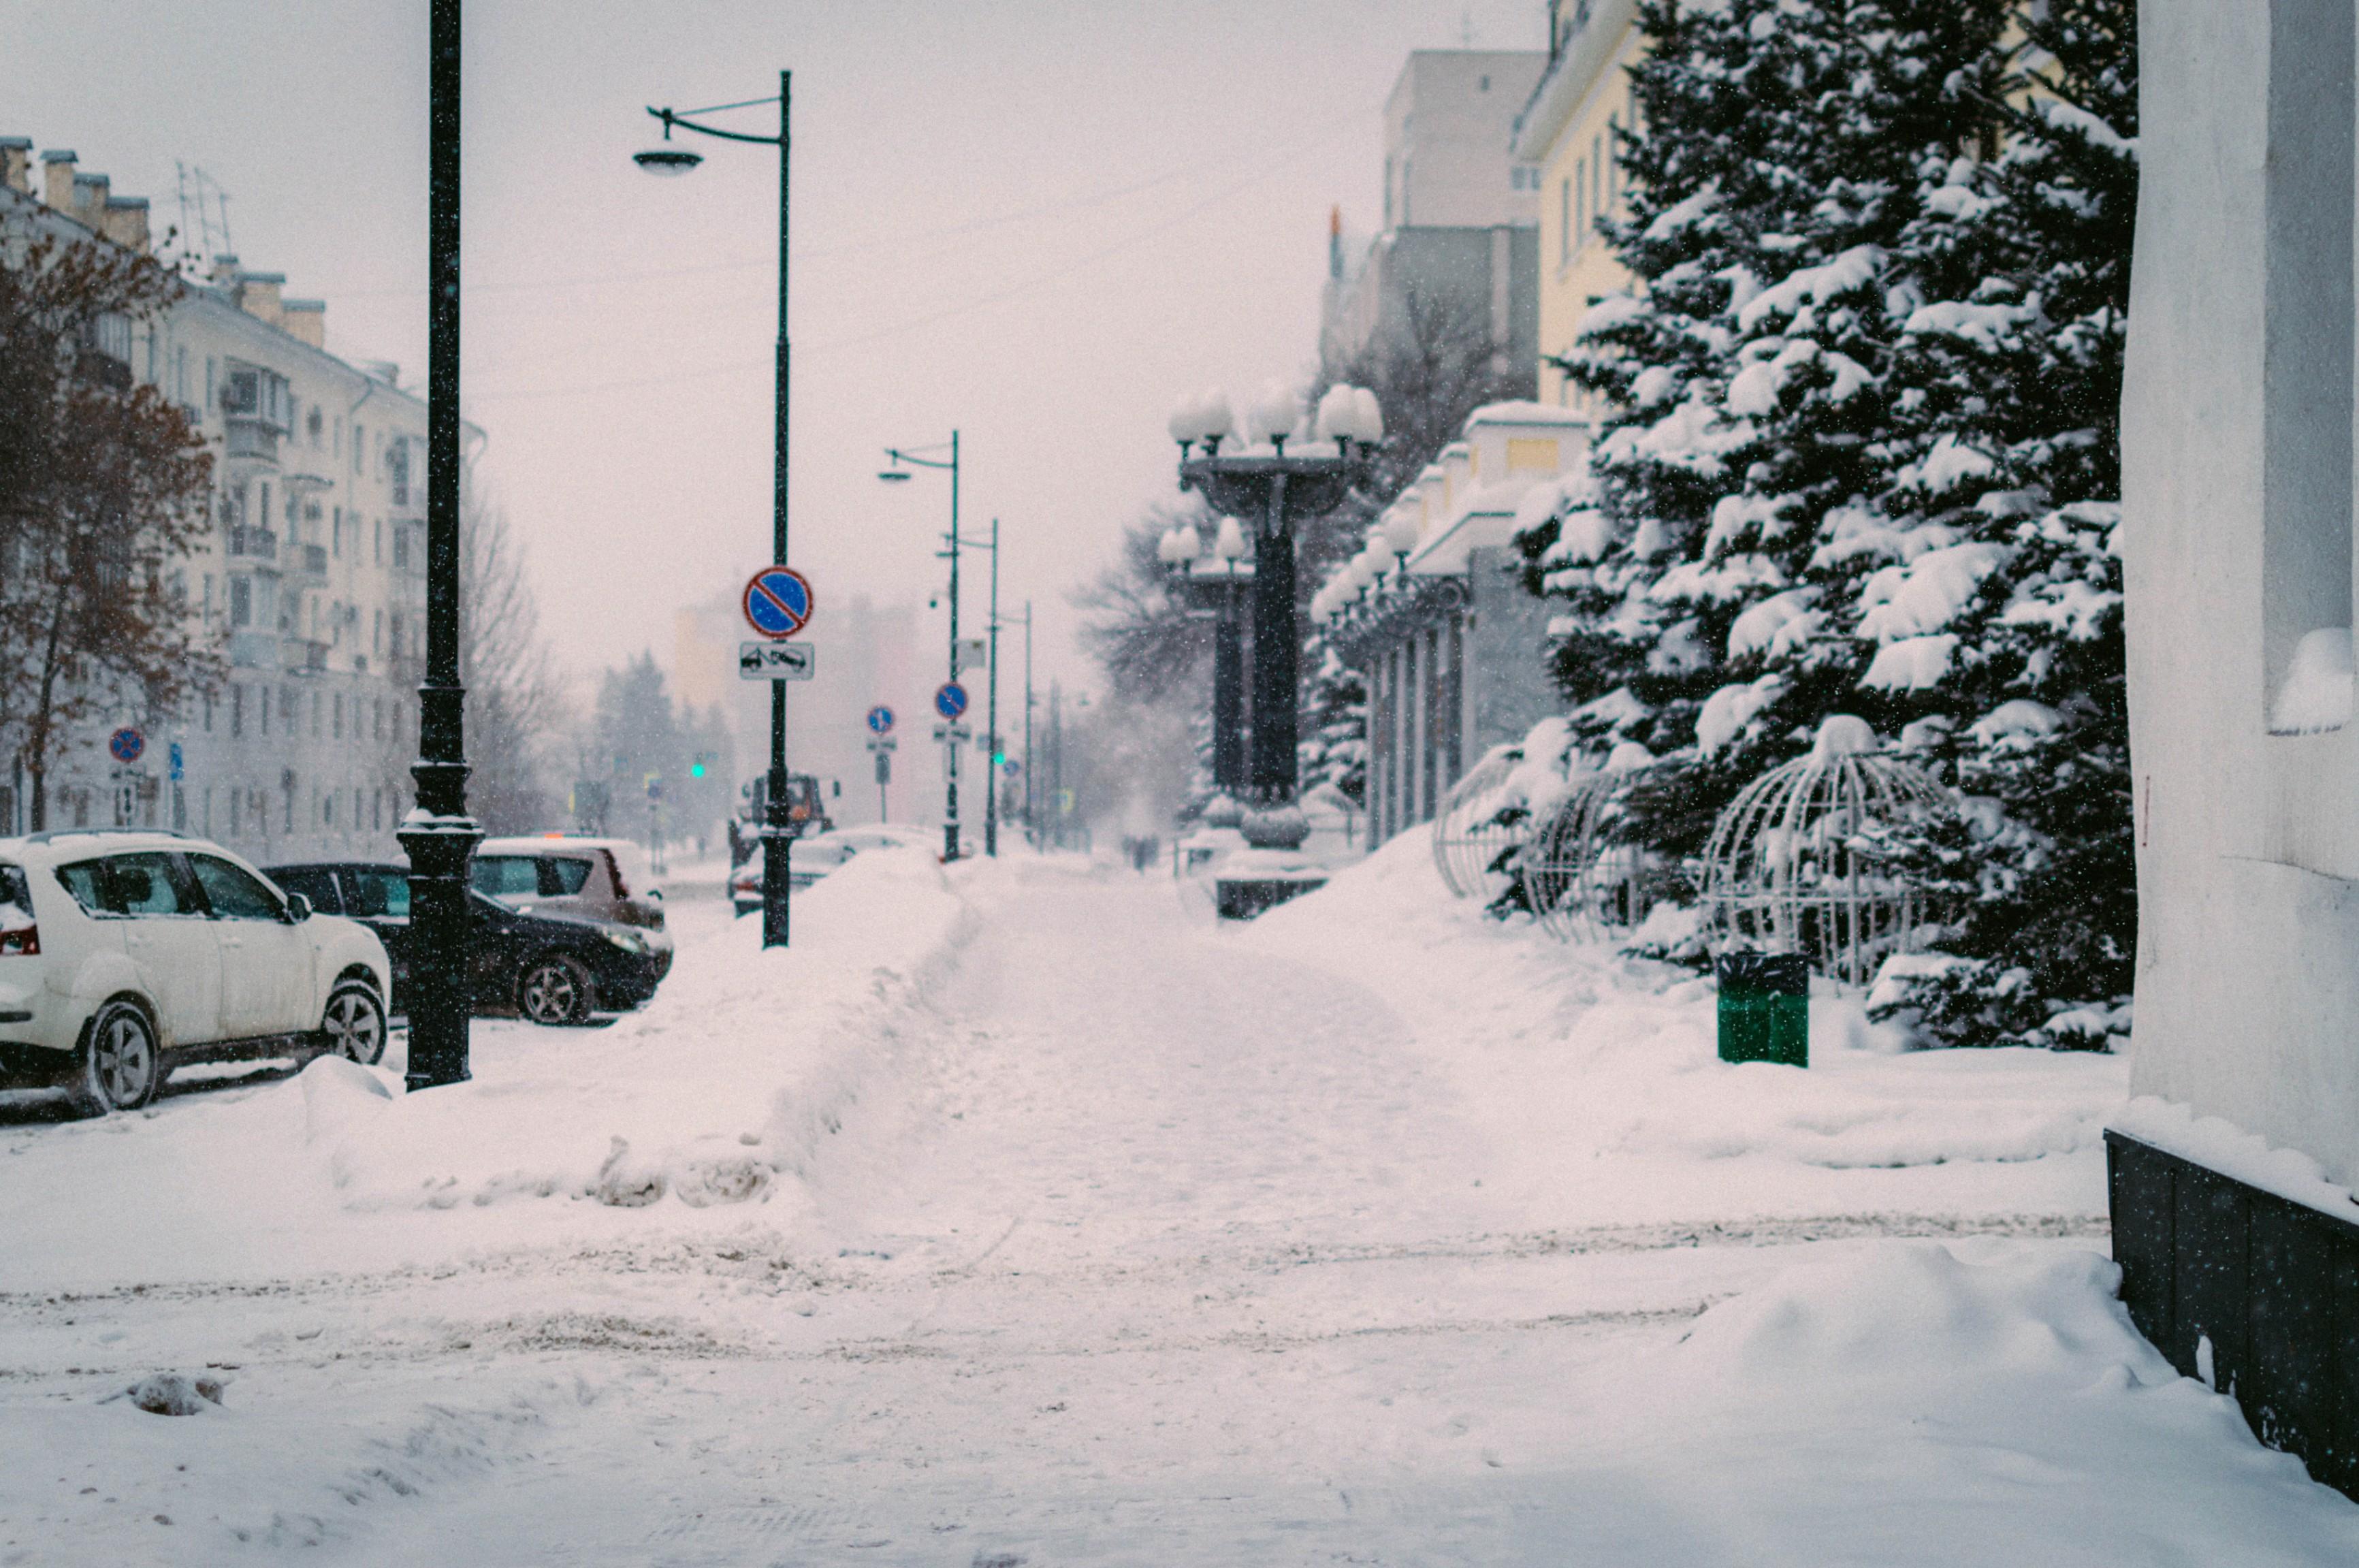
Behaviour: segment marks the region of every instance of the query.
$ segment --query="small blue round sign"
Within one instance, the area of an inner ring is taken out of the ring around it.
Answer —
[[[110,755],[119,763],[126,766],[136,763],[144,752],[145,743],[143,735],[136,728],[126,726],[114,731],[107,743]]]
[[[766,637],[779,639],[792,637],[809,624],[813,609],[813,596],[810,583],[799,572],[782,565],[765,568],[746,583],[743,601],[745,617],[751,627]]]
[[[934,705],[938,713],[946,720],[956,721],[965,711],[969,703],[968,694],[962,686],[955,682],[949,682],[940,687],[934,696]]]
[[[880,704],[872,707],[865,715],[866,727],[874,734],[879,735],[890,735],[894,727],[896,715],[890,707]]]

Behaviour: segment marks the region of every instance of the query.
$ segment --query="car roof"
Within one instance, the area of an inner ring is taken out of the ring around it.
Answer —
[[[165,829],[84,828],[49,830],[16,838],[0,838],[0,856],[15,861],[51,864],[108,853],[184,850],[220,851],[222,846]]]
[[[636,848],[636,841],[570,834],[549,834],[487,838],[478,846],[477,854],[516,855],[540,855],[572,850]]]

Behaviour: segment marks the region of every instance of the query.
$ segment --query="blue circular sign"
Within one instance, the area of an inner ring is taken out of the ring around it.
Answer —
[[[119,763],[127,766],[136,762],[145,750],[144,735],[136,728],[126,726],[117,729],[109,738],[108,748],[111,756]]]
[[[814,607],[810,584],[799,572],[784,566],[771,566],[756,574],[746,584],[743,600],[744,615],[750,626],[766,638],[780,639],[792,637],[809,624]]]
[[[880,704],[870,708],[865,717],[866,725],[872,733],[880,735],[889,735],[895,726],[895,714],[890,707]]]
[[[955,721],[965,712],[969,702],[968,695],[963,687],[956,682],[949,682],[940,687],[934,695],[934,705],[938,713],[946,720]]]

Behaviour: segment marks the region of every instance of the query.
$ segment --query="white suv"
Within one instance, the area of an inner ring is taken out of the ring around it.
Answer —
[[[307,899],[282,893],[251,866],[216,844],[166,832],[65,830],[0,841],[0,1085],[64,1086],[88,1111],[130,1110],[149,1102],[174,1067],[190,1062],[333,1051],[371,1064],[384,1054],[390,965],[378,936],[353,920],[312,914]]]

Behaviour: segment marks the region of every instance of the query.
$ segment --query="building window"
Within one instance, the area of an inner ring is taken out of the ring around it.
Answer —
[[[332,738],[342,739],[343,735],[344,699],[342,693],[336,693],[332,700]]]
[[[1602,134],[1593,137],[1589,167],[1591,186],[1590,209],[1593,222],[1603,216],[1604,165],[1604,139]]]
[[[382,519],[378,518],[372,521],[372,563],[380,567],[383,563],[383,531]]]
[[[1559,223],[1560,233],[1560,265],[1569,262],[1571,251],[1572,220],[1571,197],[1571,180],[1567,179],[1560,182]]]
[[[364,453],[365,442],[364,426],[355,423],[353,431],[353,472],[356,476],[364,473]]]
[[[244,685],[234,683],[231,688],[230,734],[234,738],[243,736],[245,728],[245,715]]]
[[[209,414],[213,411],[216,401],[216,360],[209,355],[205,363],[205,411]]]
[[[310,445],[315,450],[320,449],[322,443],[323,419],[322,409],[316,404],[311,407],[308,416],[307,428]]]
[[[266,737],[270,734],[271,689],[266,685],[258,687],[258,706],[259,734]]]
[[[2352,717],[2354,332],[2354,16],[2351,6],[2322,0],[2276,0],[2270,7],[2272,33],[2302,37],[2302,47],[2271,51],[2267,108],[2267,154],[2264,166],[2265,249],[2262,436],[2264,713],[2267,729],[2293,735],[2341,728]]]

